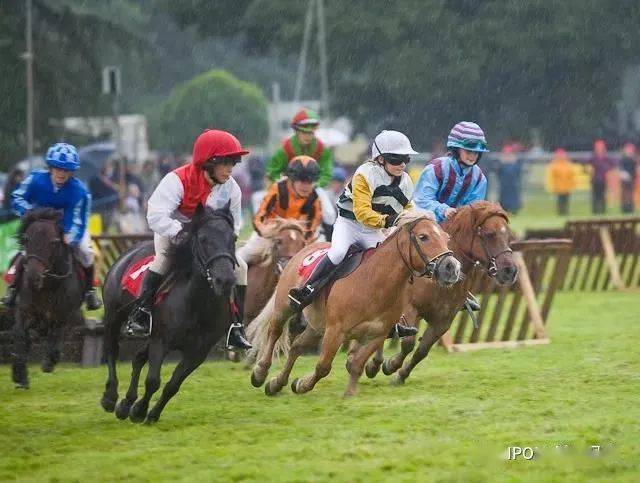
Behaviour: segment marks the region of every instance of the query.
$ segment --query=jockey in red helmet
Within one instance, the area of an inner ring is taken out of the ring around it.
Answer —
[[[155,293],[170,265],[165,252],[171,242],[182,232],[183,224],[188,222],[193,216],[198,205],[207,205],[214,209],[219,209],[229,202],[237,236],[241,226],[241,190],[231,175],[232,168],[250,151],[243,148],[238,139],[229,132],[218,130],[206,130],[194,142],[192,162],[167,174],[158,185],[148,201],[147,221],[154,234],[155,258],[144,281],[138,303],[138,310],[133,311],[128,324],[128,332],[133,335],[148,335],[150,316]],[[238,266],[236,273],[237,282],[234,295],[238,311],[227,337],[227,345],[243,348],[251,347],[244,334],[242,318],[247,281],[247,265],[241,258],[237,256]]]

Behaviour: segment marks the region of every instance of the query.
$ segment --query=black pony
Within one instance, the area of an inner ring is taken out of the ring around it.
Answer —
[[[81,309],[86,281],[80,279],[74,269],[74,261],[71,248],[65,243],[60,222],[62,215],[60,211],[50,208],[43,208],[28,212],[23,219],[18,234],[21,247],[25,255],[22,275],[19,283],[17,305],[13,310],[14,322],[14,356],[12,368],[12,378],[18,388],[29,388],[28,374],[26,365],[30,347],[29,330],[35,330],[46,338],[46,353],[42,365],[43,372],[52,372],[60,357],[60,346],[63,340],[65,327],[83,325],[84,320]]]
[[[116,405],[118,399],[116,367],[121,329],[132,307],[132,296],[121,288],[122,277],[133,263],[153,253],[153,244],[147,243],[133,248],[116,261],[107,275],[103,288],[105,312],[105,352],[108,369],[108,377],[101,401],[102,407],[109,412],[115,411],[117,418],[124,419],[129,418],[135,422],[156,422],[168,401],[177,393],[182,382],[204,361],[212,346],[227,333],[231,320],[229,298],[235,282],[234,267],[236,263],[233,219],[228,204],[223,209],[215,210],[198,206],[192,221],[188,227],[185,241],[170,248],[172,266],[163,285],[171,288],[165,299],[156,304],[153,311],[153,331],[132,362],[132,377],[126,396]],[[182,358],[153,408],[148,412],[150,399],[160,386],[160,372],[164,357],[172,350],[181,351]],[[138,383],[141,371],[147,360],[149,364],[144,396],[136,402]]]

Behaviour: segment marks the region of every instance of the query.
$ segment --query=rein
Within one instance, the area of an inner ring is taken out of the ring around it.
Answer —
[[[196,235],[194,237],[192,248],[192,252],[200,265],[202,270],[205,275],[207,280],[210,284],[213,283],[213,278],[210,267],[214,261],[222,258],[230,260],[234,268],[239,265],[235,256],[235,254],[231,254],[227,252],[222,252],[216,253],[207,258],[203,257],[203,251]]]
[[[482,234],[482,225],[488,220],[493,217],[500,217],[504,219],[508,222],[508,219],[503,214],[497,213],[493,213],[486,217],[479,223],[474,231],[469,250],[469,253],[473,253],[473,247],[477,236],[480,241],[484,253],[486,258],[486,265],[480,261],[472,258],[463,251],[461,252],[463,256],[475,266],[479,266],[484,269],[489,276],[493,278],[497,275],[498,270],[496,261],[502,255],[514,252],[509,247],[495,254],[492,254],[487,243],[485,238]]]
[[[423,251],[413,231],[413,229],[420,220],[416,220],[407,227],[410,241],[409,250],[409,261],[407,262],[399,245],[399,233],[396,239],[396,247],[405,266],[408,270],[410,275],[410,283],[413,283],[415,277],[426,277],[432,279],[439,264],[445,256],[451,255],[454,253],[450,250],[446,250],[430,259]],[[424,271],[419,271],[413,268],[412,259],[412,245],[425,266]]]
[[[26,254],[25,259],[25,263],[30,259],[34,259],[40,262],[44,266],[44,270],[42,273],[42,278],[48,278],[56,280],[62,280],[67,278],[71,276],[73,272],[73,265],[71,253],[67,249],[67,264],[68,268],[67,272],[62,274],[56,273],[52,271],[52,267],[48,260],[46,260],[38,255],[34,254]],[[60,239],[55,240],[50,241],[60,241]]]

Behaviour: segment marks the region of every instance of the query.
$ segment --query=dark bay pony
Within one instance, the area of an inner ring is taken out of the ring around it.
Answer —
[[[443,228],[451,237],[450,246],[458,260],[462,261],[463,273],[468,274],[476,265],[481,268],[500,285],[512,285],[516,280],[518,271],[509,246],[513,236],[508,226],[508,215],[498,204],[479,200],[471,205],[460,208],[455,216],[443,223]],[[398,371],[394,379],[394,383],[403,383],[417,364],[427,356],[432,346],[450,327],[453,320],[463,305],[470,287],[471,277],[467,277],[463,281],[450,288],[445,288],[425,279],[419,279],[409,289],[409,297],[403,312],[409,325],[417,326],[422,318],[429,323],[417,349],[413,354],[411,360],[400,369],[406,357],[412,352],[415,345],[416,336],[402,338],[401,352],[383,362],[382,346],[374,357],[366,366],[367,377],[375,377],[381,366],[384,373],[388,375]]]
[[[430,213],[409,210],[398,217],[398,228],[351,274],[322,289],[311,304],[303,311],[308,322],[304,331],[295,338],[287,351],[288,335],[286,328],[296,315],[289,305],[287,294],[291,288],[299,286],[303,281],[298,273],[300,263],[318,249],[328,247],[328,243],[318,243],[305,248],[291,260],[285,268],[273,296],[255,322],[261,328],[253,342],[259,356],[251,377],[252,384],[257,388],[264,383],[272,362],[273,352],[279,338],[285,342],[283,348],[287,360],[282,371],[265,386],[266,395],[274,395],[287,384],[293,365],[304,349],[315,346],[322,339],[318,361],[314,372],[302,378],[294,380],[291,385],[293,392],[300,394],[311,390],[319,380],[327,376],[337,351],[344,341],[352,339],[357,342],[349,353],[347,367],[350,377],[345,396],[354,395],[366,361],[384,340],[401,315],[404,304],[404,296],[411,281],[424,276],[432,277],[439,283],[449,285],[458,281],[461,265],[452,255],[447,246],[449,237],[437,224]]]
[[[18,290],[17,306],[13,309],[14,323],[13,331],[14,339],[12,378],[17,388],[29,388],[27,361],[30,348],[29,330],[34,330],[46,338],[46,351],[42,366],[43,372],[52,372],[60,357],[60,348],[63,341],[65,328],[84,324],[84,319],[81,311],[85,282],[79,278],[75,269],[72,248],[65,243],[60,221],[63,215],[60,211],[50,208],[42,208],[27,212],[18,231],[20,246],[25,255],[24,270]]]
[[[215,210],[198,206],[184,242],[170,248],[172,266],[163,285],[171,288],[164,299],[156,304],[153,311],[153,331],[132,362],[132,376],[126,396],[116,405],[118,399],[116,365],[118,357],[120,332],[132,307],[132,296],[121,288],[122,277],[133,263],[153,253],[153,244],[147,243],[135,247],[121,257],[112,267],[106,277],[103,289],[105,312],[105,352],[108,369],[108,377],[101,401],[102,407],[109,412],[115,411],[119,419],[129,418],[134,422],[156,422],[167,403],[178,391],[183,381],[204,361],[213,345],[226,334],[231,321],[230,316],[229,298],[235,282],[234,268],[236,263],[233,219],[228,204],[223,209]],[[164,357],[172,350],[180,350],[182,357],[154,407],[148,410],[151,397],[160,388],[160,372]],[[137,389],[141,370],[148,361],[149,365],[143,398],[138,399]]]

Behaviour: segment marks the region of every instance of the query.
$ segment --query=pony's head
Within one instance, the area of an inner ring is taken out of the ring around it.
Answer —
[[[512,285],[516,280],[518,271],[510,247],[510,243],[513,239],[513,234],[508,226],[509,220],[507,213],[503,210],[499,204],[486,201],[478,201],[467,206],[459,208],[457,213],[443,225],[463,254],[471,262],[479,262],[496,281],[502,285]]]
[[[47,277],[51,275],[55,276],[56,269],[67,253],[60,224],[62,213],[52,208],[43,208],[30,211],[25,215],[17,234],[22,249],[25,253],[25,277],[32,289],[41,290]]]
[[[275,261],[282,269],[290,259],[307,245],[308,242],[304,235],[306,230],[305,224],[301,221],[276,218],[267,225],[266,229],[262,231],[262,236],[271,242],[265,249],[270,253],[265,253],[265,259],[271,262]]]
[[[199,277],[205,280],[217,296],[229,296],[235,282],[234,268],[237,263],[235,256],[235,243],[234,222],[228,203],[223,208],[215,210],[199,205],[196,210],[191,223],[185,228],[187,235],[181,243],[170,248],[170,255],[174,262],[175,271],[187,275]]]
[[[449,235],[439,226],[431,212],[415,209],[404,211],[398,218],[396,225],[398,229],[397,237],[405,230],[407,234],[405,245],[401,250],[401,255],[406,252],[406,258],[403,258],[404,263],[415,275],[428,277],[443,285],[452,285],[460,279],[461,265],[448,247]]]

